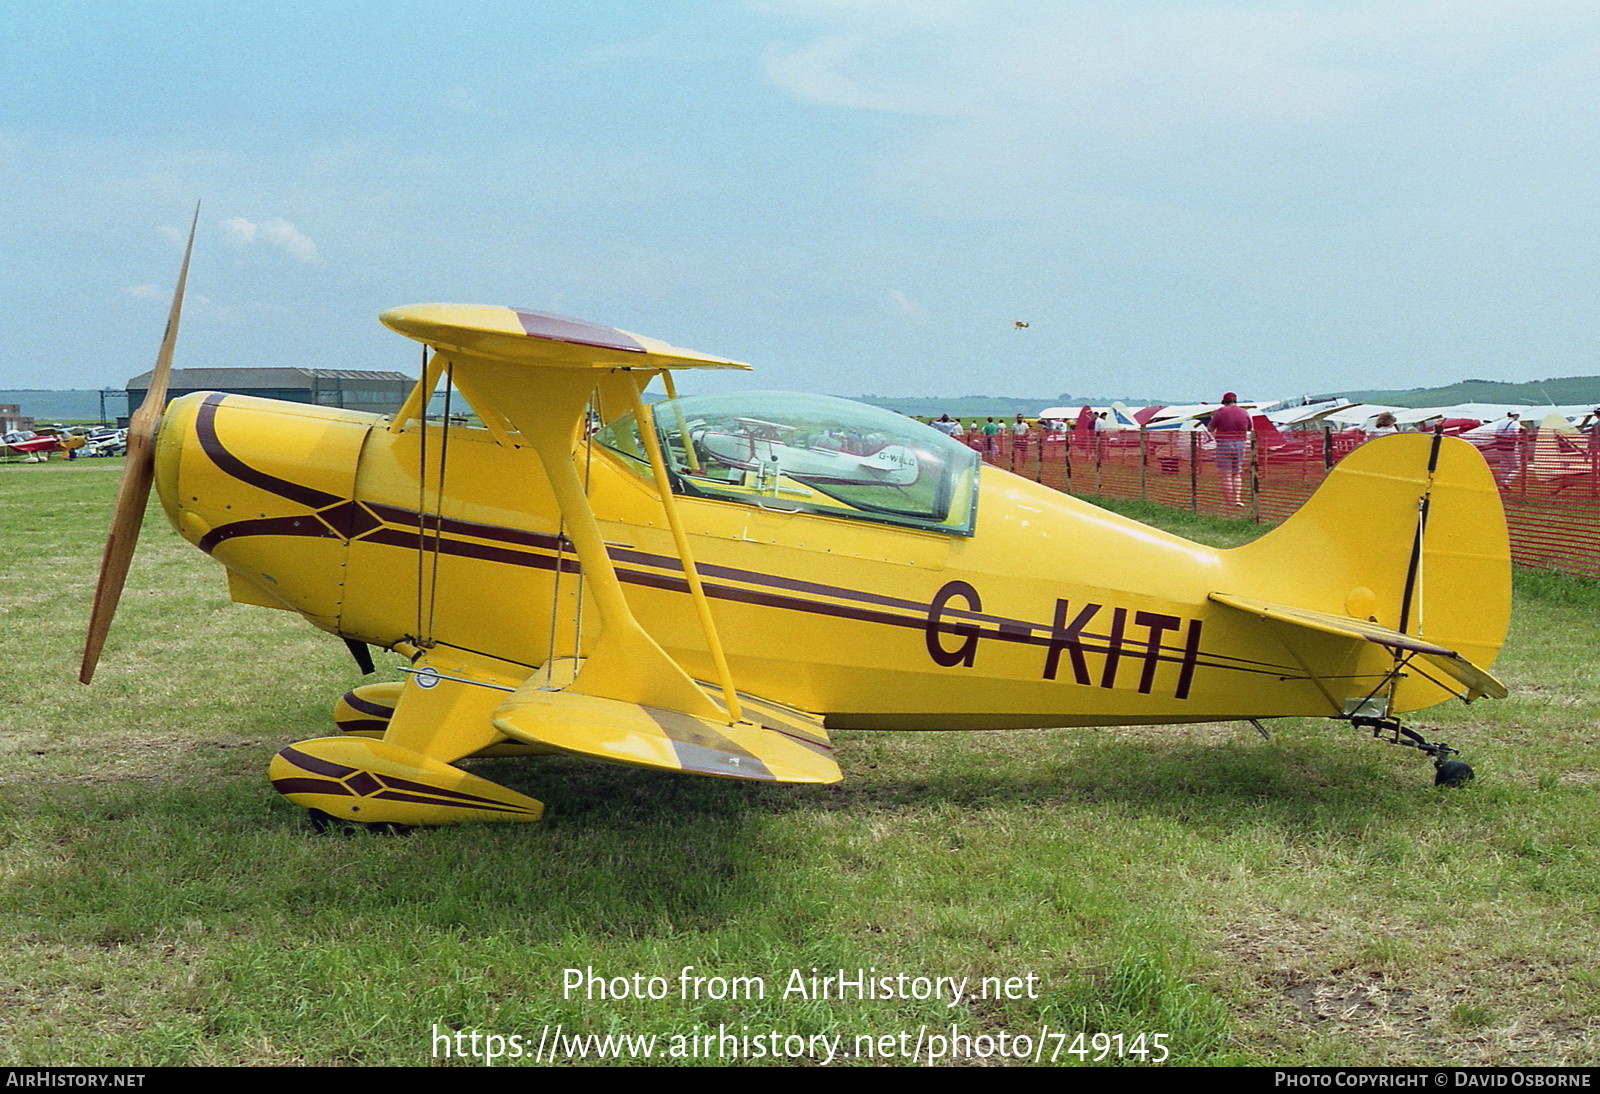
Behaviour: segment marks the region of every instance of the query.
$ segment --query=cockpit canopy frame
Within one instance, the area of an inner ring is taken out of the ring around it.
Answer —
[[[975,519],[979,460],[976,452],[927,426],[888,410],[829,396],[780,391],[688,396],[654,402],[649,408],[675,494],[736,502],[778,511],[806,512],[957,535],[972,535]],[[638,475],[652,477],[632,412],[614,419],[593,437],[598,444],[620,456]]]

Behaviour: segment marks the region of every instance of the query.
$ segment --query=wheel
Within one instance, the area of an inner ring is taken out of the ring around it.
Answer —
[[[1457,760],[1449,760],[1438,764],[1436,770],[1435,785],[1442,787],[1458,787],[1475,777],[1472,768],[1464,762]]]
[[[337,835],[350,836],[360,832],[376,835],[395,836],[403,836],[411,834],[412,827],[391,822],[361,822],[334,817],[320,810],[310,809],[308,815],[312,829],[318,835]]]

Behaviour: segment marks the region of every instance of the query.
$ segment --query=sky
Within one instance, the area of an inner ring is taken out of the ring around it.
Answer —
[[[545,0],[539,3],[14,1],[0,13],[0,388],[115,388],[153,364],[191,210],[202,206],[176,365],[417,369],[417,347],[377,324],[380,310],[418,302],[494,303],[558,312],[756,365],[754,375],[698,374],[684,390],[790,389],[846,395],[1124,395],[1214,400],[1225,388],[1270,398],[1339,390],[1600,374],[1600,7],[1591,0],[1234,0]]]

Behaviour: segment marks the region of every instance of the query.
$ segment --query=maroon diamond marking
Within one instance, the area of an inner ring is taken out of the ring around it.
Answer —
[[[359,771],[354,775],[344,780],[344,784],[357,795],[364,797],[384,788],[382,783],[370,773],[365,771]]]

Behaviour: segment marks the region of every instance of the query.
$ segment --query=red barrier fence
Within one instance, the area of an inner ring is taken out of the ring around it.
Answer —
[[[1191,511],[1276,523],[1288,517],[1309,497],[1335,463],[1369,436],[1359,431],[1288,432],[1270,442],[1252,437],[1241,468],[1240,505],[1226,505],[1212,437],[1201,431],[1103,431],[1081,439],[1031,430],[1025,434],[999,433],[989,438],[974,430],[963,439],[987,461],[1062,491],[1079,495],[1143,499]],[[1514,439],[1516,444],[1482,450],[1499,482],[1510,531],[1512,558],[1519,564],[1600,578],[1600,434],[1528,433]]]

